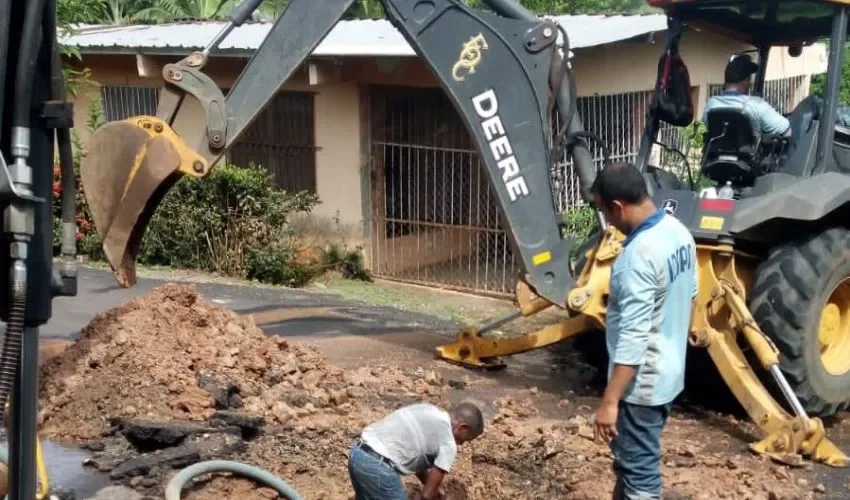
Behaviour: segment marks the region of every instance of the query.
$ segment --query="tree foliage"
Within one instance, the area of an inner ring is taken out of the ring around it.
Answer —
[[[839,105],[846,106],[850,105],[850,49],[850,44],[844,48],[845,50],[841,72],[841,83],[839,89]],[[810,88],[810,93],[819,97],[824,97],[824,93],[826,81],[826,73],[812,76]]]

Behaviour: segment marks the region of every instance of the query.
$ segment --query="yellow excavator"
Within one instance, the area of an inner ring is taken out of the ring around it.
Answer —
[[[848,457],[826,438],[822,419],[850,406],[850,131],[838,118],[838,99],[850,0],[649,0],[668,15],[669,31],[659,64],[658,80],[636,164],[644,173],[655,203],[690,227],[697,242],[700,290],[689,336],[691,346],[705,349],[728,387],[765,436],[750,448],[787,463],[806,457],[836,467],[847,466]],[[525,273],[517,280],[517,313],[459,333],[454,343],[437,348],[439,357],[471,367],[500,368],[504,356],[549,346],[583,333],[604,330],[610,271],[624,237],[599,217],[597,230],[579,248],[580,259],[573,264],[570,255],[577,242],[562,237],[550,186],[550,167],[566,155],[575,164],[585,201],[597,171],[588,146],[600,138],[585,129],[577,112],[568,33],[554,21],[533,15],[514,0],[483,0],[489,10],[477,10],[457,0],[383,0],[384,12],[438,79],[474,138]],[[119,284],[134,285],[136,256],[148,222],[165,192],[183,176],[205,177],[285,82],[353,4],[350,0],[291,0],[227,96],[202,70],[217,46],[259,6],[260,0],[247,0],[235,8],[227,25],[205,48],[163,68],[157,113],[105,124],[90,137],[80,173],[105,254]],[[660,166],[647,164],[663,123],[688,124],[694,119],[693,104],[676,98],[676,83],[687,70],[678,48],[681,37],[695,28],[751,44],[760,60],[752,92],[762,93],[770,48],[785,47],[797,57],[806,45],[829,39],[829,65],[823,98],[807,98],[788,117],[794,130],[791,138],[762,136],[739,109],[719,109],[709,114],[700,170],[716,186],[703,192]],[[513,319],[533,315],[554,306],[563,312],[559,321],[518,339],[490,338],[485,333]],[[198,122],[180,110],[201,106],[206,122]],[[550,133],[556,111],[561,125],[554,138]],[[720,196],[720,187],[732,187],[733,194]]]

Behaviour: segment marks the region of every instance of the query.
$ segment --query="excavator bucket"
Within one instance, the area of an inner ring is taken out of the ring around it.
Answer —
[[[95,227],[103,241],[103,250],[118,283],[123,287],[132,287],[136,280],[135,262],[145,230],[157,206],[170,187],[184,175],[203,176],[209,169],[208,161],[193,150],[161,119],[150,116],[138,116],[126,120],[107,123],[95,131],[87,142],[80,168],[80,173],[83,190],[89,204]]]

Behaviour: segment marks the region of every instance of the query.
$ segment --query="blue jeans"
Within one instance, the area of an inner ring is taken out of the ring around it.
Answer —
[[[671,405],[653,406],[636,405],[621,401],[619,405],[617,424],[617,436],[611,443],[611,448],[614,455],[614,472],[617,478],[613,499],[618,500],[660,500],[662,491],[662,479],[660,470],[661,456],[660,436],[668,417]]]
[[[407,500],[408,496],[399,474],[388,464],[382,461],[373,455],[366,452],[355,444],[350,451],[348,461],[348,468],[351,481],[355,491],[355,500]]]

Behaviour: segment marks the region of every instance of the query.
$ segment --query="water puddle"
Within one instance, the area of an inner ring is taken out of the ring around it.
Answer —
[[[102,473],[83,467],[83,461],[90,457],[90,453],[82,449],[42,440],[41,442],[48,479],[51,488],[58,487],[74,490],[77,498],[87,498],[95,495],[101,489],[111,484],[108,474]],[[3,447],[7,446],[5,439],[1,441]]]

